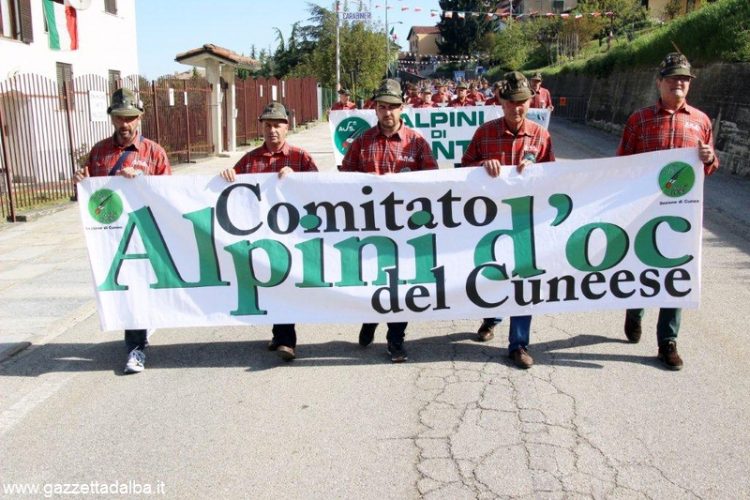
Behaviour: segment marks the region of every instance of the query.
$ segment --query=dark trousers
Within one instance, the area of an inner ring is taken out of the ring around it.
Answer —
[[[143,329],[144,330],[125,330],[124,334],[124,338],[126,347],[128,353],[137,348],[138,349],[143,350],[147,347],[148,343],[147,336],[147,330]]]
[[[681,309],[673,308],[660,308],[657,324],[657,337],[658,345],[662,345],[670,341],[676,341],[678,336],[681,320]],[[627,309],[626,314],[628,319],[640,324],[644,314],[644,309]]]
[[[274,324],[272,328],[273,341],[277,344],[293,348],[296,348],[296,337],[295,324]]]
[[[388,328],[386,338],[388,343],[398,345],[403,343],[405,336],[405,332],[409,322],[392,322],[387,324]],[[378,325],[377,323],[367,323],[362,326],[363,329],[371,329],[373,334]]]

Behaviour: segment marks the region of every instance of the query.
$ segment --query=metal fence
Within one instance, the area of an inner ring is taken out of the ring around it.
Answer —
[[[85,75],[75,78],[68,86],[35,74],[21,74],[0,83],[0,216],[15,222],[19,210],[24,210],[56,200],[72,198],[75,193],[71,180],[74,172],[84,161],[93,145],[113,132],[106,109],[112,88],[108,79],[97,75]],[[160,143],[174,162],[181,163],[199,155],[205,156],[214,152],[210,117],[212,86],[203,77],[186,80],[162,79],[152,82],[134,74],[116,84],[137,91],[144,105],[141,129],[144,135]],[[243,145],[261,136],[257,118],[265,105],[273,99],[283,102],[291,114],[293,126],[318,119],[317,82],[312,78],[285,80],[267,79],[239,80],[235,82],[237,145]],[[224,148],[227,148],[227,119],[234,111],[229,109],[224,95],[222,106]],[[222,84],[222,91],[226,92],[228,85]]]

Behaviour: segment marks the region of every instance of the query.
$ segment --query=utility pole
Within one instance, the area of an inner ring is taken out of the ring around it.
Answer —
[[[339,27],[340,23],[340,19],[339,10],[340,4],[339,0],[335,0],[334,6],[336,19],[336,91],[341,90],[340,75],[340,31]]]
[[[386,77],[389,77],[390,61],[390,45],[388,25],[388,2],[389,1],[385,0],[385,29],[386,51]]]

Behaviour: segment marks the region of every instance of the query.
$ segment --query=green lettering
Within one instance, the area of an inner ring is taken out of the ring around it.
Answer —
[[[604,271],[613,267],[623,260],[629,248],[629,239],[626,231],[614,224],[608,223],[592,223],[583,226],[575,231],[570,237],[566,245],[566,257],[571,266],[583,272],[597,272]],[[601,262],[597,265],[592,264],[589,255],[589,243],[591,235],[597,228],[605,234],[605,251]]]
[[[147,259],[150,263],[155,274],[156,282],[149,285],[152,289],[173,288],[185,288],[201,286],[208,286],[201,283],[203,282],[189,283],[183,280],[176,267],[153,215],[149,207],[144,207],[128,214],[128,221],[118,248],[104,282],[98,286],[98,291],[119,291],[128,290],[128,287],[117,283],[120,270],[124,261],[132,259]],[[127,250],[134,232],[137,229],[144,246],[145,253],[136,253],[128,254]]]
[[[513,244],[515,265],[512,275],[527,278],[542,274],[546,271],[536,268],[533,226],[533,197],[527,196],[501,201],[511,207],[512,229],[505,229],[493,231],[485,235],[479,242],[475,250],[474,259],[475,267],[496,262],[495,247],[496,242],[501,236],[506,235],[512,239]],[[482,269],[482,274],[485,278],[499,281],[509,279],[504,264],[496,266],[489,266]]]
[[[237,242],[224,248],[231,254],[233,259],[237,278],[238,298],[238,307],[229,313],[234,316],[249,315],[265,315],[268,311],[260,309],[258,298],[258,287],[268,288],[276,286],[283,282],[288,276],[291,265],[291,256],[289,250],[281,243],[275,240],[262,239],[252,243],[245,240]],[[257,249],[264,250],[269,262],[270,275],[267,281],[262,281],[256,276],[253,252]]]
[[[658,226],[665,221],[674,232],[687,233],[691,228],[690,222],[682,217],[668,216],[662,216],[653,219],[645,224],[638,232],[635,239],[635,252],[637,256],[645,265],[658,268],[669,268],[681,266],[689,262],[693,259],[693,255],[684,255],[679,257],[671,258],[664,256],[658,248],[656,240],[656,233]]]
[[[344,240],[334,245],[339,251],[341,255],[341,268],[342,274],[341,281],[337,282],[334,286],[364,286],[368,284],[362,279],[362,250],[367,245],[371,245],[376,249],[378,266],[378,272],[376,280],[371,283],[375,285],[383,285],[387,284],[386,268],[397,268],[398,256],[398,249],[394,240],[384,236],[369,236],[364,238],[354,237]]]

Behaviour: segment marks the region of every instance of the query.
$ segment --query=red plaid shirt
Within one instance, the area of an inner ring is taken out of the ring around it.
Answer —
[[[257,148],[248,152],[237,162],[233,168],[236,174],[255,173],[265,173],[278,172],[283,168],[287,166],[296,172],[314,172],[318,171],[317,167],[311,157],[304,149],[292,146],[285,142],[280,150],[272,153],[264,144]]]
[[[131,146],[123,148],[116,142],[114,135],[96,143],[90,151],[87,166],[91,177],[106,176],[117,163],[123,152],[128,152],[117,175],[125,168],[132,167],[146,175],[171,175],[171,167],[166,152],[159,144],[144,137],[139,133]]]
[[[342,104],[339,100],[332,105],[331,110],[349,110],[356,109],[356,105],[354,102],[350,101],[349,100],[346,104]]]
[[[438,93],[433,94],[432,99],[433,103],[444,103],[442,102],[448,103],[451,101],[452,97],[449,93],[442,93],[436,92]]]
[[[498,98],[494,97],[492,97],[485,101],[485,105],[488,106],[493,105],[500,106],[501,104]]]
[[[461,107],[474,106],[476,105],[474,100],[467,96],[464,102],[462,102],[457,98],[451,101],[448,105],[448,107]]]
[[[499,118],[485,123],[477,129],[461,160],[462,166],[479,166],[483,160],[496,159],[500,161],[502,165],[518,165],[526,154],[535,155],[534,163],[550,162],[555,160],[550,136],[546,129],[526,118],[517,134],[513,134],[507,127],[503,118]]]
[[[438,169],[438,167],[428,143],[423,137],[402,123],[400,129],[388,138],[382,134],[378,126],[372,127],[366,131],[352,143],[345,156],[340,170],[346,172],[357,172],[374,173],[378,175],[401,172]]]
[[[423,104],[423,100],[418,96],[407,96],[407,99],[405,100],[405,104],[414,107],[419,107]]]
[[[654,151],[687,147],[698,147],[700,142],[713,146],[713,135],[711,122],[707,115],[697,109],[686,104],[676,111],[671,111],[662,107],[660,101],[655,105],[641,109],[632,114],[627,120],[617,152],[617,156],[622,156]],[[704,165],[705,176],[712,174],[719,166],[718,156],[714,155],[715,159],[712,164]]]
[[[543,109],[552,106],[552,100],[551,95],[548,89],[540,87],[539,91],[532,97],[531,108],[541,108]]]
[[[484,102],[486,99],[484,95],[484,94],[477,90],[473,92],[469,92],[468,97],[468,98],[474,100],[472,101],[477,102],[479,101]]]

